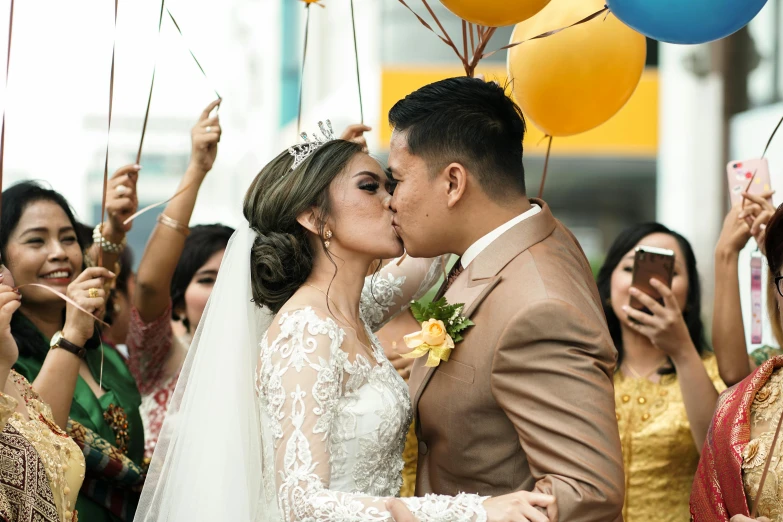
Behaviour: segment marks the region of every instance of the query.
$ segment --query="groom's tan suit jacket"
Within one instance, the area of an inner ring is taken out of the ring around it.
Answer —
[[[615,411],[612,377],[617,357],[588,262],[573,235],[553,217],[543,200],[531,200],[543,209],[510,229],[484,249],[453,283],[445,295],[449,303],[465,303],[464,313],[475,322],[452,352],[450,359],[435,368],[424,367],[426,356],[415,361],[410,382],[419,446],[416,495],[431,493],[454,495],[463,492],[494,496],[521,490],[544,492],[556,496],[556,505],[548,509],[550,521],[621,521],[624,486],[623,463]]]

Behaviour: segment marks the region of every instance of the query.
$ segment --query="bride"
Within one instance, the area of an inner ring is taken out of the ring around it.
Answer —
[[[214,290],[195,337],[172,400],[135,518],[136,522],[193,521],[325,521],[340,522],[392,520],[384,502],[400,493],[403,445],[412,417],[409,392],[372,333],[431,287],[442,270],[440,259],[394,261],[365,279],[377,260],[402,256],[404,247],[391,226],[390,185],[378,162],[365,153],[359,144],[334,138],[329,123],[320,126],[323,136],[289,148],[262,169],[251,185],[243,204],[247,225],[238,229],[228,246]],[[536,506],[545,508],[554,498],[539,494],[519,492],[493,498],[464,493],[454,497],[433,495],[401,499],[420,521],[547,521]]]

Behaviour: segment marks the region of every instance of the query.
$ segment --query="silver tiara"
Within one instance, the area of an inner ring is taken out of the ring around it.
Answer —
[[[293,145],[287,151],[294,157],[294,161],[291,170],[294,170],[319,148],[330,141],[336,139],[330,120],[323,122],[317,122],[322,136],[319,136],[314,132],[310,138],[304,131],[301,136],[305,143]]]

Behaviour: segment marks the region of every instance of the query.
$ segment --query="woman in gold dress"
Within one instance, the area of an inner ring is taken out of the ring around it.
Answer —
[[[0,488],[0,516],[9,522],[46,521],[74,522],[78,519],[74,506],[85,475],[85,460],[80,448],[57,423],[51,407],[44,402],[26,379],[11,369],[18,356],[17,345],[11,333],[10,323],[12,315],[20,306],[21,297],[13,289],[11,274],[0,264],[0,382],[4,383],[0,395],[0,445],[3,451],[4,462],[11,462],[10,466],[4,463]],[[43,381],[69,381],[66,369],[57,358],[62,357],[77,359],[73,354],[53,353],[49,361],[50,376],[43,375]],[[40,480],[40,467],[45,471],[47,485]],[[69,404],[61,408],[61,413],[67,418]],[[76,365],[70,380],[76,381]],[[37,460],[28,446],[37,453]]]
[[[610,331],[618,351],[618,366],[614,377],[616,408],[626,474],[626,489],[623,515],[625,522],[679,522],[688,520],[690,491],[701,448],[714,410],[718,395],[725,387],[720,378],[715,357],[707,349],[700,313],[701,295],[695,257],[688,241],[660,224],[653,223],[635,226],[621,233],[608,252],[606,261],[598,276],[598,285]],[[675,251],[674,272],[671,289],[657,281],[650,282],[664,298],[661,304],[632,287],[635,248],[642,245]],[[652,314],[632,309],[629,305],[631,295],[643,303]]]

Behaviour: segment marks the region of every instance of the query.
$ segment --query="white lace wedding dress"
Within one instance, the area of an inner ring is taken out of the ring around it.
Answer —
[[[398,496],[402,482],[403,449],[412,414],[408,387],[385,356],[382,348],[372,332],[426,291],[440,273],[440,264],[415,260],[399,267],[393,262],[380,274],[367,280],[362,296],[360,309],[373,350],[371,359],[360,353],[352,358],[342,347],[346,332],[324,312],[309,307],[284,313],[278,320],[279,333],[273,339],[263,338],[257,371],[256,390],[259,399],[260,423],[264,430],[263,465],[264,488],[267,506],[277,502],[280,518],[286,521],[373,522],[391,520],[385,508],[385,497]],[[461,494],[455,497],[435,495],[402,499],[421,522],[483,522],[486,518],[482,496]]]

